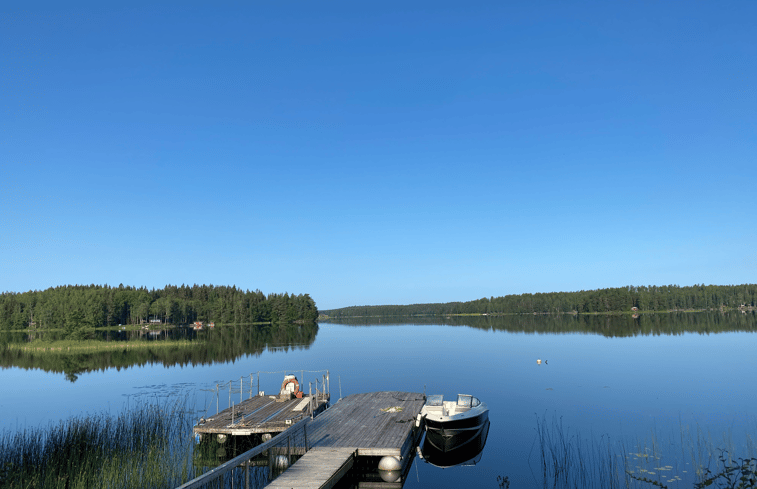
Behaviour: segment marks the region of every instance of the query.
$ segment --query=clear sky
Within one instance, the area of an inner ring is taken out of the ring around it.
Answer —
[[[528,292],[568,291],[630,285],[757,283],[757,40],[757,1],[549,2],[251,1],[239,2],[2,2],[0,19],[0,291],[23,291],[67,284],[120,284],[153,287],[186,283],[229,285],[265,292],[310,293],[321,310],[352,305],[461,301]]]

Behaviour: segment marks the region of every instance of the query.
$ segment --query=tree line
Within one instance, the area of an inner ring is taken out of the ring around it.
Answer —
[[[571,292],[530,293],[486,298],[465,302],[459,302],[401,305],[354,306],[320,312],[333,318],[391,316],[437,316],[463,314],[521,314],[525,313],[554,314],[566,313],[570,314],[593,313],[628,312],[637,309],[641,311],[672,311],[728,309],[757,307],[757,284],[729,285],[702,285],[689,286],[668,285],[664,286],[631,286]]]
[[[261,322],[313,322],[317,319],[318,313],[315,303],[308,294],[291,295],[287,293],[265,295],[260,291],[243,290],[233,286],[193,285],[168,285],[161,289],[148,289],[143,287],[96,285],[62,285],[41,291],[30,291],[21,293],[7,292],[0,294],[0,330],[41,329],[52,329],[65,328],[71,333],[84,329],[151,322],[179,324],[188,324],[196,321],[238,324]]]
[[[607,337],[623,337],[695,334],[712,334],[730,332],[757,332],[757,311],[734,311],[723,313],[714,311],[693,313],[677,312],[662,314],[575,314],[552,315],[534,314],[451,316],[446,317],[430,316],[376,318],[366,317],[354,317],[330,320],[341,325],[357,327],[368,326],[372,327],[406,325],[441,325],[453,327],[465,327],[489,331],[499,331],[511,333],[540,334],[562,334],[571,333],[599,335]]]

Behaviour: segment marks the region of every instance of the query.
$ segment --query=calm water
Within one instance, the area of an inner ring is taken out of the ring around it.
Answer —
[[[0,428],[12,430],[41,425],[84,412],[115,411],[140,398],[161,398],[189,391],[197,403],[198,416],[215,409],[214,385],[245,376],[258,371],[330,370],[332,398],[358,392],[393,390],[446,394],[471,393],[489,404],[491,424],[487,445],[479,465],[442,470],[415,460],[405,488],[440,486],[497,487],[497,475],[509,476],[513,487],[540,487],[537,420],[561,420],[567,434],[624,441],[629,447],[646,439],[661,444],[680,439],[682,430],[719,440],[725,435],[737,447],[744,447],[747,432],[757,437],[755,414],[757,383],[757,327],[754,315],[661,315],[654,318],[544,318],[474,319],[465,324],[371,324],[351,325],[320,323],[316,334],[290,344],[278,342],[276,347],[256,347],[251,353],[227,354],[220,360],[159,362],[141,361],[139,365],[78,373],[75,383],[62,373],[10,366],[0,370],[4,394],[0,398]],[[280,376],[271,375],[261,389],[274,392],[281,383]],[[684,461],[663,460],[682,475],[691,474]],[[667,484],[671,487],[691,487],[691,482]],[[225,408],[229,397],[221,394],[221,409]]]

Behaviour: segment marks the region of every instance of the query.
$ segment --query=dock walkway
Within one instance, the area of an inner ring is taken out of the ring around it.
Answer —
[[[415,421],[425,401],[424,394],[391,391],[356,394],[344,398],[309,423],[307,427],[308,444],[312,448],[299,460],[266,487],[270,489],[312,488],[325,489],[333,487],[352,465],[356,457],[367,456],[396,456],[405,465],[420,437],[421,428],[415,426]]]

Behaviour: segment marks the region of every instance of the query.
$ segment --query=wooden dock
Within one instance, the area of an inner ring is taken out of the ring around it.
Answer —
[[[279,396],[255,396],[217,414],[202,420],[193,428],[194,434],[202,436],[211,434],[229,436],[247,436],[257,434],[267,434],[274,435],[287,429],[300,420],[311,415],[311,409],[315,415],[324,410],[330,397],[326,394],[315,396],[305,395],[301,398],[281,400]]]
[[[357,457],[374,457],[391,456],[398,457],[405,469],[420,438],[422,427],[416,427],[416,419],[425,401],[424,394],[392,391],[357,394],[345,397],[308,424],[307,429],[308,445],[313,448],[266,487],[270,489],[312,488],[327,489],[332,487],[347,473]]]

